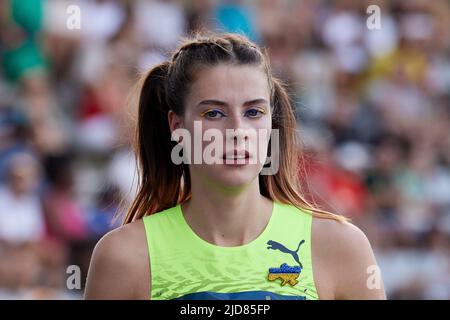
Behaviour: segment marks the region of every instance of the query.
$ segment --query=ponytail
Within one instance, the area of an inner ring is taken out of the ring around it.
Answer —
[[[185,168],[181,165],[175,165],[171,160],[171,151],[176,142],[172,141],[167,115],[170,109],[166,96],[166,81],[170,62],[166,61],[151,69],[140,81],[141,82],[138,106],[138,116],[134,146],[137,157],[139,170],[138,192],[122,223],[125,224],[153,213],[172,207],[178,203],[181,187],[181,180]]]

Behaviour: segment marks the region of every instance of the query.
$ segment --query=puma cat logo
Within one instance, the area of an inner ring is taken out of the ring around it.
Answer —
[[[291,250],[287,248],[283,245],[282,244],[272,240],[269,240],[267,243],[268,246],[267,249],[278,250],[282,251],[281,252],[290,254],[293,258],[299,265],[303,270],[303,267],[299,259],[299,257],[297,253],[299,251],[300,247],[305,241],[306,240],[301,240],[296,250],[294,251]]]

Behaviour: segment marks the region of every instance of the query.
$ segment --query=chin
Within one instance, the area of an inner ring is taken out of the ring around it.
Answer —
[[[216,168],[212,174],[208,176],[210,181],[214,181],[214,184],[219,185],[226,188],[234,188],[243,187],[248,184],[252,183],[255,178],[258,178],[258,175],[261,169],[259,166],[245,165],[247,166],[223,166]]]

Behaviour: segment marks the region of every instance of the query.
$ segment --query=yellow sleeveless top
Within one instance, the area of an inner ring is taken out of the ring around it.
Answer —
[[[293,300],[319,299],[313,277],[313,269],[311,257],[311,235],[312,217],[311,213],[299,209],[292,205],[273,202],[273,210],[268,224],[264,230],[256,239],[242,246],[227,247],[215,245],[200,238],[190,227],[184,218],[180,204],[176,206],[143,218],[145,228],[150,259],[151,277],[151,286],[150,299],[155,300],[177,299],[196,300],[220,299],[227,300],[266,300],[270,299]]]

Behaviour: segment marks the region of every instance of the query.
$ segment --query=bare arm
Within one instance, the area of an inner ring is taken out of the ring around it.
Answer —
[[[369,241],[365,234],[356,226],[350,223],[346,223],[336,231],[337,235],[336,250],[337,256],[335,256],[336,262],[335,278],[337,283],[335,293],[336,299],[359,299],[382,300],[386,299],[382,277],[371,246]]]
[[[91,299],[147,299],[149,290],[150,283],[148,265],[148,254],[146,250],[146,240],[142,233],[143,226],[137,223],[133,223],[112,231],[105,235],[97,244],[93,252],[87,278],[84,299]]]
[[[350,223],[341,223],[327,219],[317,219],[315,228],[317,233],[315,237],[317,247],[320,252],[318,256],[320,260],[320,272],[319,276],[324,276],[329,286],[329,298],[334,299],[350,299],[373,300],[386,299],[382,277],[369,241],[364,233],[357,227]]]

